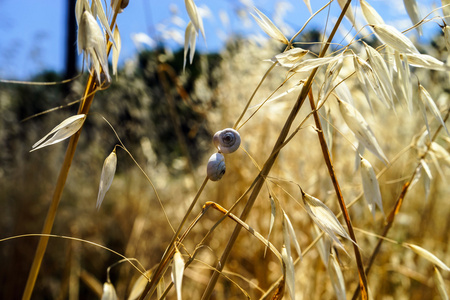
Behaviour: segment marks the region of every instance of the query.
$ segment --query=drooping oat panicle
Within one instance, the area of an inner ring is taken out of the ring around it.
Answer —
[[[270,19],[256,8],[254,8],[255,12],[256,12],[257,16],[251,13],[251,14],[255,20],[264,32],[272,38],[284,44],[289,44],[289,42],[282,32],[276,27]]]
[[[201,17],[198,12],[198,9],[196,5],[193,0],[185,0],[185,6],[191,22],[193,25],[197,33],[197,35],[200,31],[205,39],[205,36],[203,24]]]
[[[286,246],[283,245],[281,253],[285,269],[286,283],[288,288],[288,292],[291,300],[295,300],[295,272],[293,260],[291,256],[288,253]]]
[[[291,68],[295,67],[308,52],[309,54],[309,50],[307,50],[300,48],[294,48],[289,50],[282,53],[276,55],[275,58],[281,66]]]
[[[450,271],[450,268],[443,262],[433,254],[427,250],[419,246],[413,244],[405,243],[404,245],[409,248],[413,250],[415,253],[429,261],[436,266],[446,271]]]
[[[403,34],[394,27],[390,25],[382,24],[372,24],[370,25],[373,29],[378,38],[384,43],[390,47],[402,53],[419,53],[419,52],[410,39],[409,39]]]
[[[112,283],[108,282],[105,282],[103,286],[103,291],[102,295],[101,300],[118,300],[118,298],[114,287]]]
[[[449,71],[450,67],[448,66],[443,62],[429,55],[423,54],[406,54],[409,65],[416,67],[424,68],[432,70],[443,71]]]
[[[104,10],[101,0],[92,0],[93,2],[92,1],[93,12],[96,11],[93,14],[94,17],[98,17],[103,28],[107,33],[109,35],[110,39],[114,46],[114,47],[118,47],[116,45],[115,39],[111,31],[110,26],[105,13]]]
[[[379,184],[372,166],[369,161],[361,157],[360,168],[360,172],[362,180],[364,195],[374,219],[375,219],[375,205],[384,213],[381,194]]]
[[[420,12],[417,1],[415,0],[403,0],[405,8],[413,24],[414,25],[420,22],[421,20]],[[416,29],[418,31],[419,35],[422,35],[422,30],[421,26],[417,26]]]
[[[276,203],[274,198],[270,195],[269,196],[271,207],[271,214],[269,224],[269,230],[267,240],[269,241],[272,230],[275,223],[275,221],[277,214]],[[266,253],[268,246],[269,245],[266,245],[265,252]]]
[[[385,24],[384,20],[382,18],[378,13],[368,2],[364,0],[360,0],[360,3],[363,14],[368,24],[377,25],[381,24]]]
[[[449,51],[450,53],[450,26],[446,25],[445,24],[442,28],[443,34],[444,32],[445,44],[448,52]],[[450,4],[449,6],[449,11],[450,9]],[[450,16],[449,17],[450,19]]]
[[[343,117],[345,122],[350,129],[361,144],[375,155],[381,160],[388,164],[388,160],[378,143],[373,132],[366,121],[361,114],[357,111],[355,107],[343,101],[342,102],[338,97],[338,101],[341,114]]]
[[[355,72],[359,81],[361,89],[363,90],[366,99],[372,112],[373,112],[373,109],[369,94],[369,92],[367,86],[367,80],[365,76],[366,73],[362,71],[362,64],[366,62],[364,62],[355,55],[353,55],[353,60]]]
[[[340,59],[347,57],[349,55],[345,55],[343,56],[342,54],[337,56],[329,57],[317,58],[305,60],[301,62],[291,69],[292,72],[308,72],[318,67],[332,63],[337,61]]]
[[[112,57],[112,61],[113,75],[116,75],[117,73],[117,69],[119,57],[121,49],[121,39],[119,30],[117,26],[115,26],[114,34],[113,35],[116,42],[116,47],[113,47],[112,52],[113,50]]]
[[[353,242],[349,235],[342,226],[334,214],[323,202],[316,198],[301,191],[304,205],[307,212],[317,226],[321,229],[341,248],[345,251],[344,247],[336,235],[336,234],[341,236]]]
[[[392,93],[394,89],[392,85],[392,77],[389,71],[389,69],[385,61],[379,52],[369,45],[363,42],[365,47],[366,52],[371,66],[376,74],[379,80],[384,94],[391,106],[394,107],[393,98]]]
[[[360,32],[362,36],[367,36],[368,34],[368,32],[366,28],[360,26],[355,18],[355,14],[353,10],[351,4],[347,9],[345,13],[345,16],[350,22],[355,29],[356,30]],[[347,0],[337,0],[338,3],[341,9],[342,9],[345,7]]]
[[[320,256],[325,266],[328,266],[329,260],[330,255],[332,247],[331,239],[326,235],[324,235],[324,237],[318,240],[316,246],[318,250]],[[317,225],[313,225],[311,231],[312,235],[315,239],[317,237],[322,233]]]
[[[180,252],[179,252],[177,248],[173,258],[172,275],[172,280],[175,286],[176,291],[178,300],[182,300],[182,295],[181,291],[182,287],[182,282],[184,270],[185,263],[182,256]]]
[[[446,24],[450,24],[450,1],[448,0],[441,0],[442,8],[443,12],[443,16]]]
[[[437,289],[440,295],[442,300],[449,300],[449,297],[446,291],[446,285],[442,276],[438,269],[439,268],[434,267],[434,281]]]
[[[428,198],[430,191],[431,182],[432,176],[431,171],[428,165],[423,158],[422,160],[421,158],[420,163],[422,165],[422,169],[425,173],[425,175],[423,178],[423,182],[425,194],[425,200],[428,200]]]
[[[85,53],[85,59],[88,63],[89,58],[92,64],[97,75],[98,82],[101,82],[100,77],[101,71],[102,69],[108,80],[109,82],[110,80],[108,65],[108,60],[106,50],[106,41],[103,35],[103,33],[97,22],[93,16],[90,12],[86,10],[82,14],[78,29],[78,51],[80,54],[83,50]]]
[[[142,275],[137,278],[132,287],[129,295],[127,299],[130,300],[134,300],[138,299],[144,290],[147,284],[152,273],[152,270],[148,270]]]
[[[97,199],[96,208],[99,209],[102,203],[107,191],[108,191],[112,183],[116,171],[117,161],[117,157],[116,153],[114,149],[109,156],[105,159],[102,170],[101,175],[99,186],[99,190]]]
[[[86,114],[77,114],[79,115],[72,116],[66,119],[54,128],[46,135],[32,146],[31,152],[36,150],[53,144],[58,143],[70,137],[77,132],[78,132],[83,125],[86,118]]]
[[[310,0],[303,0],[308,9],[310,13],[311,14],[312,14],[311,3],[310,5]]]
[[[334,254],[330,254],[330,258],[327,267],[328,274],[330,278],[332,285],[336,295],[337,300],[345,300],[346,298],[346,293],[345,282],[342,271],[335,255]]]
[[[441,124],[447,133],[449,136],[450,134],[445,123],[442,118],[439,110],[437,106],[431,96],[425,88],[419,83],[419,97],[424,104],[426,104],[426,105],[434,116]]]
[[[193,60],[195,52],[196,44],[196,42],[198,34],[192,22],[189,22],[186,28],[185,34],[184,51],[184,56],[183,71],[185,68],[188,49],[189,49],[190,55],[189,60],[191,65]]]

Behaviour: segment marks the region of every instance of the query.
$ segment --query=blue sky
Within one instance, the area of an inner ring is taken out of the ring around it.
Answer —
[[[66,0],[0,0],[0,79],[17,79],[24,80],[37,73],[48,69],[62,71],[64,62]],[[204,23],[207,43],[200,38],[197,44],[199,51],[217,51],[223,46],[224,37],[232,33],[240,33],[246,35],[259,35],[264,38],[264,34],[249,15],[252,6],[256,6],[282,28],[288,37],[293,30],[298,30],[310,16],[303,1],[299,0],[277,1],[269,0],[195,0],[196,4],[205,12]],[[118,23],[122,38],[121,62],[134,56],[139,46],[148,47],[142,44],[133,42],[133,37],[143,37],[138,33],[144,33],[153,39],[167,37],[171,33],[177,33],[179,39],[184,37],[183,31],[188,19],[184,6],[184,0],[130,0],[130,4],[118,18]],[[392,20],[398,28],[408,28],[411,24],[403,8],[403,0],[369,0],[368,2],[387,20]],[[423,15],[441,5],[439,0],[425,0],[420,2]],[[430,33],[437,32],[440,28],[432,22],[425,27],[426,37],[430,37]],[[322,28],[326,15],[322,14],[312,24],[310,28]],[[313,12],[328,1],[311,0]],[[336,17],[339,11],[338,4],[334,2],[329,15]],[[171,41],[171,47],[176,47],[178,43]],[[174,11],[178,17],[174,18]],[[347,29],[351,26],[347,23]]]

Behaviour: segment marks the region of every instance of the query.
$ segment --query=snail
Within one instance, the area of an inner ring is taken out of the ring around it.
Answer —
[[[227,154],[235,152],[239,147],[241,142],[240,134],[235,130],[231,128],[226,128],[226,129],[216,132],[214,136],[213,137],[213,142],[216,147],[219,151],[220,153]]]
[[[207,165],[207,177],[212,181],[217,181],[221,179],[225,173],[226,169],[224,156],[220,153],[214,153],[210,158]]]

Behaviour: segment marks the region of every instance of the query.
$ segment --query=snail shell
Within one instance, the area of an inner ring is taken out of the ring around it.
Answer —
[[[213,137],[213,142],[216,147],[221,153],[226,154],[232,153],[236,151],[239,147],[241,143],[241,141],[240,134],[235,130],[231,128],[226,128],[226,129],[216,132],[214,136]]]
[[[224,156],[220,153],[214,153],[210,158],[207,165],[207,177],[212,181],[217,181],[221,179],[225,173],[226,169]]]

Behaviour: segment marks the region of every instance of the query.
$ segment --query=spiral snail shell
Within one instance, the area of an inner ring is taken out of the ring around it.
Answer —
[[[220,153],[214,153],[210,158],[207,165],[207,177],[212,181],[217,181],[221,179],[225,173],[226,169],[224,156]]]
[[[236,151],[239,147],[241,142],[240,134],[235,130],[231,128],[226,128],[226,129],[216,132],[214,136],[213,137],[213,142],[216,147],[221,153],[226,154],[232,153]]]

